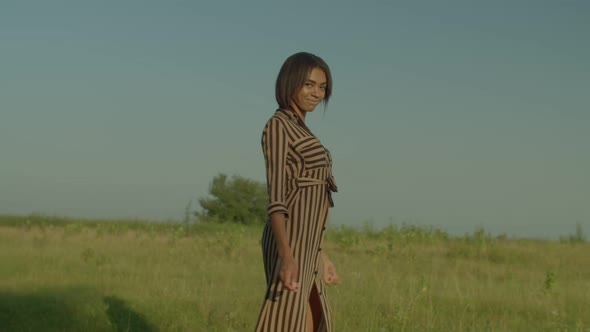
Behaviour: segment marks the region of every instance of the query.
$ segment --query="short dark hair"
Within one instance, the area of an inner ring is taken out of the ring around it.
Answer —
[[[299,52],[288,57],[283,64],[277,78],[275,88],[275,97],[280,108],[287,109],[291,108],[291,101],[304,85],[311,71],[315,68],[321,69],[326,74],[326,83],[325,94],[323,102],[326,107],[332,92],[332,88],[333,84],[330,69],[323,59],[313,54],[305,52]]]

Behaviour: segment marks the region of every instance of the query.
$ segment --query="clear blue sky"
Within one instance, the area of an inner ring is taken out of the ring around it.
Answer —
[[[377,226],[405,222],[437,226],[454,233],[471,232],[477,227],[518,236],[549,237],[572,233],[579,222],[590,233],[590,3],[586,1],[322,1],[3,1],[0,5],[0,214],[41,214],[94,218],[181,219],[187,203],[206,195],[210,180],[221,171],[264,181],[264,167],[259,138],[265,121],[275,112],[274,79],[285,57],[303,50],[321,55],[331,67],[335,83],[333,98],[325,115],[320,108],[306,122],[332,152],[336,179],[340,188],[330,220],[331,224],[361,224],[369,219]]]

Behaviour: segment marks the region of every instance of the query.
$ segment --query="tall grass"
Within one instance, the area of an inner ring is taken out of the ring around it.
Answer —
[[[253,331],[264,293],[264,278],[260,248],[260,227],[225,224],[157,223],[121,221],[86,221],[38,216],[0,216],[0,331]],[[328,229],[325,249],[337,267],[343,284],[328,289],[336,331],[590,331],[590,245],[584,241],[544,241],[493,237],[481,229],[460,237],[452,237],[440,229],[407,225],[391,226],[378,230],[366,225],[360,229],[344,226]]]

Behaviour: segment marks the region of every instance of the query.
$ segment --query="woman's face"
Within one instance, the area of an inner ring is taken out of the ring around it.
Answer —
[[[302,116],[305,116],[305,112],[313,112],[316,106],[324,99],[326,87],[326,75],[320,68],[313,68],[303,86],[294,98],[294,106],[298,109]]]

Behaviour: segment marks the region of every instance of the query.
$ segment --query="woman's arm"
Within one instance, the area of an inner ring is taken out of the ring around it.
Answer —
[[[287,236],[286,227],[287,218],[285,214],[281,213],[273,213],[270,217],[271,226],[278,246],[278,251],[280,268],[279,275],[281,280],[286,288],[292,291],[299,291],[298,272],[298,268],[292,253]]]
[[[291,249],[289,245],[289,241],[286,229],[286,224],[288,220],[288,209],[285,202],[286,190],[286,167],[288,147],[288,136],[281,121],[276,118],[272,118],[267,123],[264,130],[262,140],[262,146],[265,159],[267,178],[267,186],[269,198],[268,213],[274,237],[278,246],[279,264],[279,276],[284,286],[291,291],[296,291],[299,289],[298,276],[298,268]]]

